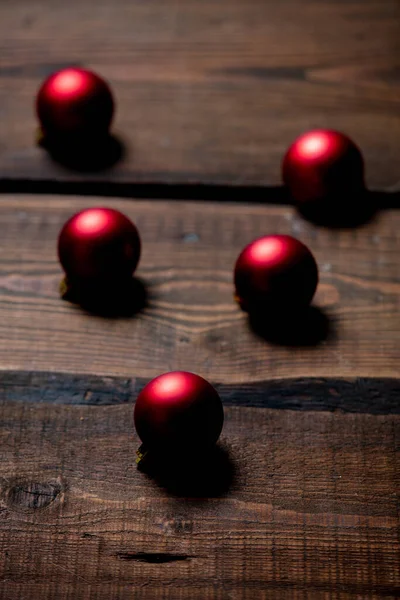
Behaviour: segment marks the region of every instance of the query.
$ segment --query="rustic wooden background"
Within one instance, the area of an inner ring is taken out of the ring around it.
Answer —
[[[400,597],[399,458],[400,268],[399,264],[400,54],[400,6],[397,0],[333,1],[191,0],[119,1],[3,0],[0,5],[0,472],[0,600],[288,600],[394,600]],[[137,277],[146,292],[146,303],[137,313],[104,317],[59,300],[58,285],[62,275],[56,256],[57,235],[64,221],[78,209],[102,204],[122,210],[137,223],[144,243]],[[376,195],[377,213],[370,222],[354,229],[319,228],[297,215],[280,186],[279,164],[285,148],[298,133],[315,125],[344,129],[360,144],[366,159],[368,185],[386,192]],[[109,168],[81,172],[56,163],[34,144],[33,98],[41,81],[52,69],[76,63],[97,70],[110,80],[119,104],[114,132],[125,148],[122,158]],[[217,385],[225,406],[225,425],[220,446],[200,463],[175,465],[144,474],[133,463],[138,442],[133,427],[133,404],[138,391],[153,376],[171,369],[191,369]],[[280,323],[272,330],[250,322],[233,300],[232,267],[241,248],[255,237],[270,232],[293,234],[310,246],[319,263],[321,280],[312,308],[297,328]]]
[[[303,220],[291,207],[151,200],[145,201],[63,196],[3,195],[1,199],[1,286],[0,323],[3,341],[0,357],[3,368],[24,370],[77,372],[90,374],[153,377],[162,371],[177,369],[200,370],[205,377],[225,383],[254,381],[281,377],[324,376],[343,377],[366,376],[392,377],[398,375],[399,343],[399,246],[400,212],[395,210],[381,211],[369,226],[348,231],[319,229]],[[143,250],[137,276],[146,284],[149,303],[137,317],[109,319],[90,315],[59,299],[58,288],[62,275],[56,250],[58,232],[69,216],[81,208],[106,204],[122,211],[137,223],[142,236]],[[311,315],[311,326],[319,343],[308,346],[308,338],[294,337],[293,344],[268,343],[249,327],[248,319],[233,300],[233,269],[236,258],[244,245],[265,232],[276,232],[297,236],[311,248],[319,264],[321,279],[315,299],[316,315]]]
[[[369,186],[399,189],[399,149],[400,127],[399,98],[400,9],[398,0],[135,0],[40,0],[2,0],[0,10],[0,95],[1,117],[0,175],[12,179],[69,180],[83,177],[48,163],[33,143],[36,125],[32,101],[43,78],[56,69],[73,64],[93,68],[110,80],[119,104],[114,130],[126,147],[126,158],[111,171],[90,175],[93,179],[122,182],[143,181],[176,183],[189,182],[266,185],[280,183],[280,160],[290,141],[306,129],[327,125],[345,131],[359,143],[365,153]]]

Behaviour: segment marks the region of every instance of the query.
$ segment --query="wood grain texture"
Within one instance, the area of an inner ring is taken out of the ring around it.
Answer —
[[[109,405],[69,405],[26,401],[30,383],[14,374],[7,388],[22,401],[9,401],[0,393],[0,573],[0,597],[4,600],[27,598],[105,600],[110,598],[143,600],[276,599],[326,600],[395,599],[400,595],[400,549],[398,512],[399,474],[399,415],[311,410],[304,398],[304,410],[291,410],[284,402],[285,387],[281,385],[282,405],[267,409],[232,404],[226,407],[223,436],[213,459],[192,473],[190,463],[181,475],[178,488],[171,477],[174,471],[161,478],[140,473],[134,464],[134,452],[138,445],[133,426],[132,402]],[[75,380],[58,375],[34,374],[41,381],[44,399],[54,400],[55,382],[76,397],[93,387],[104,388],[104,381],[91,377]],[[331,388],[343,396],[343,405],[351,388],[352,404],[358,392],[353,384],[331,379],[325,393],[332,396]],[[365,382],[358,387],[360,407],[366,390],[385,386],[385,381]],[[320,394],[311,380],[307,391],[316,407]],[[219,486],[229,470],[230,476],[222,490]],[[196,486],[191,495],[187,492],[190,485]],[[267,383],[263,394],[270,394]]]
[[[399,363],[399,244],[400,214],[394,210],[382,213],[370,224],[357,230],[319,230],[303,220],[289,207],[246,206],[238,204],[127,201],[114,199],[41,196],[3,196],[0,205],[0,364],[2,369],[34,371],[54,371],[147,378],[172,369],[192,370],[212,380],[228,384],[289,377],[351,377],[360,376],[397,377]],[[57,236],[65,220],[77,210],[94,205],[105,205],[120,209],[136,222],[142,237],[143,251],[137,274],[148,290],[148,306],[133,318],[108,318],[92,315],[59,298],[58,288],[62,273],[56,255]],[[294,235],[311,247],[319,264],[321,278],[315,299],[317,317],[328,324],[327,337],[315,345],[272,343],[251,329],[247,317],[234,302],[232,276],[234,263],[242,247],[256,237],[268,233],[285,233]]]
[[[222,384],[212,381],[221,398],[224,406],[235,406],[289,410],[362,413],[380,415],[400,414],[400,380],[392,378],[356,378],[350,379],[314,378],[286,379],[281,380],[263,381],[245,384]],[[87,375],[47,372],[2,371],[0,382],[0,398],[6,402],[98,406],[111,406],[133,402],[149,380],[139,377],[131,378],[91,376]]]
[[[399,190],[400,122],[399,66],[400,54],[400,6],[397,0],[349,0],[345,1],[277,0],[158,0],[150,2],[135,0],[97,0],[95,9],[91,0],[72,0],[67,3],[56,0],[0,2],[0,108],[1,126],[0,149],[0,178],[48,180],[148,181],[153,182],[275,185],[280,182],[280,160],[287,146],[300,132],[315,127],[330,127],[343,130],[356,140],[365,153],[368,185]],[[110,171],[82,175],[51,163],[42,150],[33,146],[36,126],[32,105],[39,84],[52,71],[73,64],[94,69],[109,79],[119,104],[114,130],[126,146],[126,157]]]

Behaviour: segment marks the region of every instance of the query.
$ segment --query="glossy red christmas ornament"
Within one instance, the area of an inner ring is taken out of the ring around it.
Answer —
[[[131,277],[137,266],[140,256],[141,247],[140,238],[136,227],[128,217],[116,210],[109,208],[90,208],[77,213],[66,222],[59,235],[58,244],[58,251],[59,259],[64,270],[69,283],[90,285],[90,283],[103,283],[120,280]]]
[[[314,295],[318,282],[318,270],[316,262],[311,252],[302,242],[288,235],[271,235],[257,239],[244,248],[237,260],[234,272],[234,280],[236,291],[236,298],[243,309],[249,311],[264,311],[269,309],[302,308],[310,303]]]
[[[84,138],[92,136],[99,136],[107,134],[112,120],[114,109],[113,97],[109,86],[103,79],[93,72],[85,69],[71,67],[55,73],[46,79],[39,90],[36,101],[36,109],[44,137],[58,138],[67,136]]]
[[[331,206],[347,204],[358,197],[365,188],[364,181],[364,162],[360,150],[350,138],[339,132],[331,130],[320,129],[307,132],[297,138],[288,150],[283,160],[282,167],[283,181],[287,185],[294,200],[303,208],[307,205]]]
[[[142,391],[137,398],[134,411],[134,420],[136,429],[146,451],[152,449],[172,452],[176,451],[183,452],[209,447],[216,443],[222,430],[224,416],[222,403],[218,394],[211,384],[201,377],[189,372],[177,371],[161,375],[152,380]]]

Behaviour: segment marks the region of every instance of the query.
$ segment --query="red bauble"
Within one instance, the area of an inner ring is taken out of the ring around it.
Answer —
[[[282,169],[284,183],[287,185],[294,200],[303,208],[307,205],[344,205],[358,197],[365,188],[364,181],[364,163],[362,155],[359,149],[352,140],[342,133],[331,130],[321,129],[307,132],[295,140],[288,150],[283,160]]]
[[[298,240],[288,235],[271,235],[257,239],[245,247],[237,260],[234,273],[234,279],[237,299],[242,308],[251,312],[270,308],[283,309],[288,307],[299,308],[306,306],[310,303],[314,295],[318,282],[318,270],[316,262],[310,250]]]
[[[42,85],[38,93],[36,103],[36,110],[44,136],[58,138],[67,136],[72,137],[100,136],[107,134],[112,120],[114,109],[113,97],[109,86],[103,79],[93,72],[79,68],[68,68],[50,75]]]
[[[90,208],[77,213],[66,222],[60,233],[58,241],[58,251],[59,259],[69,282],[84,283],[114,281],[131,277],[139,261],[141,248],[140,238],[136,227],[128,217],[116,210],[109,208]]]
[[[222,430],[224,416],[222,403],[218,394],[211,384],[201,377],[189,372],[177,371],[161,375],[152,380],[142,391],[137,398],[134,411],[134,421],[137,432],[146,449],[166,450],[170,451],[179,450],[183,452],[190,449],[197,450],[211,446],[216,443]]]

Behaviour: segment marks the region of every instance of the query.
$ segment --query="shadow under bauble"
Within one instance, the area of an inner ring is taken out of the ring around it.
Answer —
[[[124,158],[126,153],[126,149],[122,141],[111,133],[100,136],[72,137],[63,136],[59,137],[44,137],[40,143],[41,146],[46,149],[52,160],[69,169],[80,172],[97,172],[109,169]]]
[[[355,228],[368,223],[372,220],[379,208],[377,194],[366,190],[358,191],[354,191],[346,195],[328,197],[325,199],[312,202],[305,202],[298,206],[299,213],[307,220],[316,225],[332,228]]]
[[[292,347],[307,347],[316,346],[330,338],[334,337],[333,325],[332,321],[322,309],[314,306],[308,306],[300,309],[286,308],[269,308],[268,310],[251,312],[248,317],[250,326],[253,332],[266,341],[273,344]]]
[[[94,315],[110,318],[114,318],[133,317],[145,309],[148,305],[148,290],[142,281],[136,277],[132,277],[125,281],[121,282],[107,282],[86,284],[84,285],[67,282],[66,287],[66,291],[62,294],[63,299],[80,306],[84,310]]]
[[[184,449],[179,453],[158,453],[149,451],[139,466],[140,470],[160,487],[166,490],[169,494],[180,497],[203,498],[221,497],[227,494],[233,485],[235,478],[235,468],[229,453],[227,449],[218,443],[211,448],[196,452],[190,452]]]

